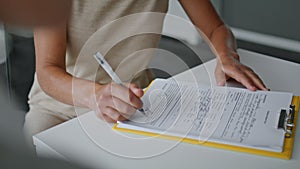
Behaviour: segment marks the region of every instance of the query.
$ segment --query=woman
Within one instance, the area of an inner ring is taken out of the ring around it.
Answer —
[[[142,107],[142,103],[140,99],[143,94],[141,88],[147,86],[149,82],[153,79],[149,71],[144,71],[151,58],[149,53],[146,52],[130,58],[127,65],[118,67],[125,58],[127,56],[138,51],[156,47],[160,36],[152,34],[145,34],[129,37],[119,42],[110,49],[105,56],[114,69],[118,68],[122,74],[121,79],[128,82],[129,90],[111,82],[107,74],[101,68],[97,72],[97,76],[95,82],[91,81],[95,73],[96,61],[91,61],[89,56],[81,56],[78,58],[80,50],[89,38],[99,29],[104,29],[101,36],[97,39],[101,42],[99,48],[104,48],[115,38],[115,34],[123,31],[127,32],[138,28],[143,25],[150,26],[145,19],[137,19],[131,22],[126,22],[121,26],[114,26],[109,29],[105,29],[107,24],[122,17],[137,13],[150,12],[166,13],[168,6],[168,0],[127,0],[123,1],[115,0],[74,0],[72,9],[71,18],[63,24],[50,27],[40,27],[35,29],[34,33],[36,52],[36,78],[29,97],[30,110],[26,116],[25,129],[27,136],[31,136],[39,132],[77,116],[73,106],[81,107],[96,111],[98,117],[109,122],[114,122],[118,120],[124,120],[131,116],[136,110]],[[251,90],[268,90],[258,76],[249,68],[241,64],[236,49],[235,39],[230,31],[224,24],[218,16],[209,0],[181,0],[180,2],[193,22],[203,33],[210,41],[213,46],[216,50],[218,62],[215,73],[219,85],[224,85],[228,78],[233,78],[240,82]],[[162,29],[163,18],[157,20],[155,29]],[[76,112],[85,112],[89,110],[84,109]],[[140,74],[136,75],[140,70]]]

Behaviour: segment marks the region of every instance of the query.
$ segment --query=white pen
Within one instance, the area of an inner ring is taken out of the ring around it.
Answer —
[[[112,69],[111,67],[105,59],[101,53],[97,52],[94,56],[95,58],[102,67],[108,74],[112,79],[114,82],[122,86],[127,88],[126,86],[121,80],[118,76]],[[145,112],[143,108],[141,108],[137,110],[142,113],[142,114],[146,116]]]

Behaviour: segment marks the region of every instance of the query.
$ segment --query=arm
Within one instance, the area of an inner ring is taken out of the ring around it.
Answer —
[[[129,86],[130,90],[128,89],[112,83],[111,84],[103,85],[90,81],[73,77],[72,75],[66,72],[65,60],[67,41],[66,34],[66,25],[63,24],[50,27],[39,27],[34,30],[34,36],[36,52],[36,70],[39,83],[44,92],[57,100],[67,104],[82,107],[89,108],[96,111],[98,117],[110,122],[114,122],[118,120],[124,120],[135,112],[136,108],[140,108],[142,104],[139,98],[143,95],[143,91],[132,84]],[[72,91],[72,84],[75,85],[75,89],[79,89],[81,90]]]
[[[232,78],[236,80],[241,83],[250,90],[255,90],[259,89],[264,90],[268,90],[262,81],[258,76],[252,69],[244,65],[239,62],[239,57],[236,51],[236,42],[234,37],[232,33],[229,28],[225,26],[221,19],[219,17],[211,3],[210,0],[180,0],[181,4],[193,22],[201,31],[205,36],[213,48],[218,60],[217,65],[215,72],[217,83],[219,85],[225,85],[226,80]]]

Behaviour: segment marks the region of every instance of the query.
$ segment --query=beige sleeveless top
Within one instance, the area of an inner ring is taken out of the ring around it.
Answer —
[[[71,17],[68,24],[68,36],[66,60],[66,64],[67,72],[76,77],[94,81],[98,83],[105,84],[111,82],[111,78],[106,73],[99,65],[93,57],[93,54],[98,51],[104,56],[116,72],[120,77],[122,81],[127,82],[135,83],[142,87],[147,86],[153,77],[150,71],[145,70],[152,57],[158,44],[163,23],[163,16],[166,12],[168,7],[168,0],[73,0],[73,4]],[[77,115],[76,114],[73,106],[67,105],[55,100],[43,92],[39,85],[36,77],[29,96],[29,101],[30,109],[44,110],[65,115],[71,118]],[[77,113],[81,114],[89,110],[76,108]],[[73,90],[81,90],[79,89],[73,88]]]

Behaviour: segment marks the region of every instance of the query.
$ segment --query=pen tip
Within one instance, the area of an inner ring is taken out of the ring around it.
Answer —
[[[143,115],[147,116],[144,109],[142,108],[137,110],[143,114]]]

